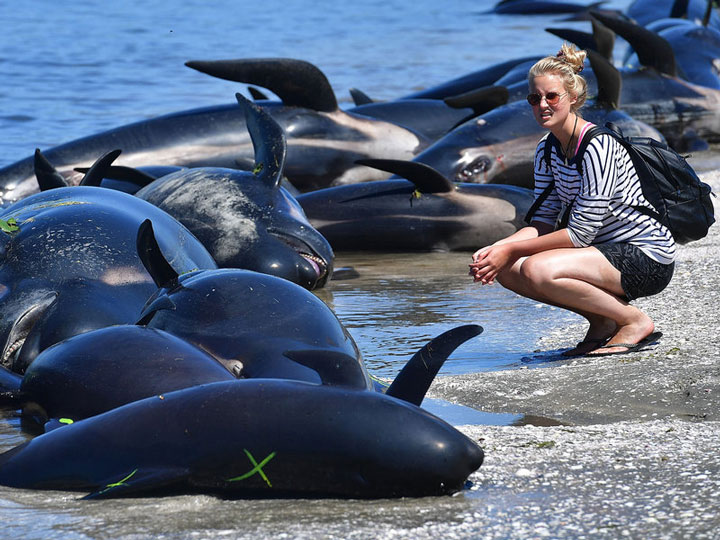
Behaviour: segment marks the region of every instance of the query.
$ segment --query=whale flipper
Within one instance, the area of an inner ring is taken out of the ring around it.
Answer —
[[[338,109],[336,97],[325,75],[313,64],[301,60],[285,58],[262,58],[258,59],[246,59],[207,61],[187,61],[186,66],[215,77],[236,82],[258,85],[268,89],[275,93],[285,105],[302,107],[323,112],[332,112]]]
[[[300,364],[316,371],[325,385],[352,388],[360,390],[367,389],[366,385],[358,383],[363,380],[363,372],[357,358],[341,352],[333,351],[311,350],[292,350],[283,352],[284,356]]]
[[[142,470],[136,469],[131,471],[124,477],[108,483],[104,488],[93,492],[81,498],[81,500],[92,500],[121,497],[149,490],[156,491],[166,486],[178,483],[187,478],[190,472],[186,469],[162,468],[155,470]]]
[[[418,351],[407,363],[386,391],[385,394],[420,406],[425,395],[435,377],[449,355],[459,346],[468,340],[480,334],[484,329],[478,325],[470,324],[454,328],[434,338]]]

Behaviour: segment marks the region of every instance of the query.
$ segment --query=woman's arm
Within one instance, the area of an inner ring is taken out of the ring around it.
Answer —
[[[477,251],[473,256],[473,262],[470,266],[470,272],[475,282],[479,281],[486,284],[493,283],[498,274],[513,264],[520,258],[553,249],[570,248],[574,247],[569,235],[567,229],[562,229],[532,238],[521,239],[505,243],[492,245]]]

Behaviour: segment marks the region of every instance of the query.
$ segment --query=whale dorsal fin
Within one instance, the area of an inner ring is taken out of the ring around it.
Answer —
[[[248,90],[248,91],[253,100],[268,100],[269,98],[266,94],[259,89],[255,87],[249,85]]]
[[[121,154],[121,150],[117,149],[107,153],[98,159],[88,170],[79,185],[84,186],[100,186],[108,171],[113,161]]]
[[[255,165],[253,172],[262,182],[277,189],[281,183],[287,148],[284,132],[277,122],[260,107],[237,93],[236,98],[239,104],[244,111],[249,132],[252,140],[255,153]]]
[[[173,286],[177,283],[179,275],[172,267],[162,253],[155,236],[151,221],[147,218],[139,227],[136,241],[138,256],[155,283],[160,288],[169,288]]]
[[[111,166],[107,168],[104,178],[114,180],[118,180],[130,182],[140,187],[144,187],[154,181],[157,178],[141,170],[125,166]],[[90,169],[89,167],[77,167],[73,169],[78,172],[87,174]]]
[[[618,109],[620,105],[620,99],[622,84],[622,78],[620,72],[606,59],[599,53],[592,50],[588,50],[587,55],[597,81],[598,93],[596,100],[597,104],[607,109]]]
[[[385,393],[388,395],[420,406],[426,393],[439,370],[452,352],[463,343],[481,333],[484,329],[478,325],[471,324],[457,327],[446,332],[433,339],[418,351],[406,364]]]
[[[582,49],[591,50],[595,50],[608,60],[612,62],[615,37],[615,33],[611,30],[593,19],[592,21],[593,33],[591,34],[573,29],[561,28],[545,28],[546,31],[563,39],[571,42]]]
[[[367,94],[360,90],[356,88],[351,88],[349,91],[355,105],[357,106],[369,104],[374,102]]]
[[[36,149],[34,156],[34,171],[41,191],[62,187],[67,187],[68,185],[65,179],[46,158],[39,149]]]
[[[323,112],[331,112],[338,109],[336,97],[325,75],[313,64],[300,60],[284,58],[262,58],[260,59],[246,59],[207,61],[189,61],[184,64],[191,68],[222,79],[261,86],[275,93],[285,105],[302,107]]]
[[[444,102],[449,106],[453,108],[472,108],[476,116],[494,109],[499,106],[506,104],[509,98],[509,93],[507,87],[500,85],[488,86],[454,96],[444,98]]]
[[[591,15],[627,41],[637,54],[640,62],[643,66],[651,67],[664,74],[676,77],[678,73],[674,52],[669,42],[654,32],[636,24],[595,10],[590,10]]]
[[[455,190],[455,185],[449,180],[429,165],[423,163],[411,161],[386,159],[361,159],[355,161],[355,163],[392,173],[402,177],[412,182],[421,193],[443,193],[450,192]]]

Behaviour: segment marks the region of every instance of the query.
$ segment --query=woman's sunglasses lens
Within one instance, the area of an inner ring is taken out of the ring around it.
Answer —
[[[539,94],[535,93],[531,93],[527,95],[527,99],[528,103],[532,106],[538,105],[542,98]],[[556,105],[559,99],[560,94],[553,92],[549,92],[545,97],[547,103],[551,105]]]

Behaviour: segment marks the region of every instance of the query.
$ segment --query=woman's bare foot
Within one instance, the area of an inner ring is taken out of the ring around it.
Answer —
[[[618,354],[632,350],[632,345],[640,342],[652,334],[655,329],[652,319],[644,313],[637,309],[639,315],[637,319],[628,324],[618,326],[616,331],[606,344],[589,352],[588,357],[597,354],[601,355]],[[612,345],[617,344],[617,346]]]
[[[616,323],[610,319],[603,317],[590,321],[590,326],[584,338],[573,348],[562,353],[565,356],[575,356],[584,355],[602,346],[613,336],[616,331],[617,327]]]

